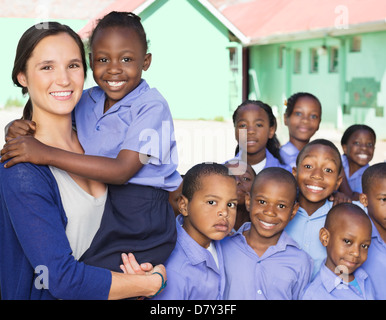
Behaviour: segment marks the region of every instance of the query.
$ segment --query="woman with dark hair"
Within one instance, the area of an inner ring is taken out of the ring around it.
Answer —
[[[0,274],[2,299],[119,299],[132,297],[153,295],[164,286],[165,270],[162,265],[154,267],[148,264],[139,266],[132,255],[123,256],[126,268],[123,274],[104,269],[87,265],[76,260],[88,247],[99,226],[107,194],[107,187],[102,183],[68,173],[53,167],[37,165],[25,162],[6,169],[0,166]],[[31,27],[22,36],[18,45],[12,77],[15,84],[23,88],[23,93],[28,93],[30,98],[24,113],[24,118],[33,120],[36,124],[35,138],[49,146],[83,154],[83,149],[72,126],[71,113],[82,94],[86,68],[83,44],[78,35],[68,27],[55,22],[48,22],[46,28]]]

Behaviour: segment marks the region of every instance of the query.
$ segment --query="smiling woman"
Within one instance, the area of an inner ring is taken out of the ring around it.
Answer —
[[[153,267],[147,264],[140,267],[131,255],[127,260],[126,273],[135,273],[134,268],[138,274],[124,274],[86,265],[76,261],[89,246],[99,227],[107,194],[107,188],[103,183],[74,175],[52,167],[23,162],[9,168],[0,167],[0,267],[1,293],[3,299],[111,299],[153,295],[160,287],[160,281],[167,278],[163,266]],[[85,72],[85,59],[83,45],[78,35],[68,27],[55,22],[49,22],[46,29],[33,26],[25,32],[19,42],[12,77],[15,84],[22,88],[23,93],[28,93],[30,98],[26,108],[25,118],[32,119],[36,124],[35,143],[44,142],[47,146],[64,149],[77,154],[84,154],[76,133],[72,128],[72,111],[82,95]],[[144,273],[146,271],[156,271],[156,275]]]

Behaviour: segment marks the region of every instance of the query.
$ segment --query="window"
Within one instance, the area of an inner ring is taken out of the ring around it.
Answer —
[[[350,45],[350,52],[360,52],[361,50],[361,37],[359,36],[354,36],[351,38]]]
[[[310,51],[310,73],[317,73],[318,71],[319,60],[317,59],[319,58],[318,53],[318,49],[314,48],[311,48]]]
[[[297,49],[294,52],[294,70],[293,70],[295,74],[297,74],[301,73],[301,50]]]
[[[282,68],[283,66],[284,57],[285,51],[285,47],[284,45],[280,45],[278,49],[278,68]]]
[[[339,58],[339,51],[337,47],[330,47],[329,54],[329,71],[330,73],[334,73],[338,72]]]

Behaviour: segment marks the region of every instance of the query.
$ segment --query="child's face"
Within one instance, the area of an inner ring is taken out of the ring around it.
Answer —
[[[267,140],[274,136],[276,128],[274,127],[270,127],[269,118],[265,110],[254,104],[249,104],[242,107],[238,112],[235,127],[235,133],[236,139],[241,146],[243,144],[239,139],[240,135],[239,130],[242,129],[247,129],[247,150],[248,154],[254,154],[266,149]]]
[[[285,123],[288,127],[290,139],[298,140],[299,141],[308,143],[310,139],[315,133],[319,129],[319,125],[321,120],[321,109],[319,103],[314,99],[310,97],[300,97],[296,102],[293,110],[290,116],[285,116]]]
[[[327,251],[326,266],[333,272],[339,275],[341,273],[344,280],[348,282],[353,280],[353,276],[352,273],[366,261],[371,240],[371,226],[368,221],[365,221],[363,217],[355,216],[341,215],[334,220],[334,224],[329,230],[322,228],[320,232],[320,241],[325,246]]]
[[[386,230],[386,179],[375,178],[373,182],[369,189],[369,191],[365,194],[361,194],[360,199],[362,203],[367,207],[368,213],[373,222],[378,230]]]
[[[99,30],[95,36],[92,46],[92,53],[90,59],[94,78],[96,82],[107,95],[107,99],[108,107],[110,107],[136,88],[139,84],[141,80],[143,70],[147,70],[150,66],[151,58],[151,54],[146,54],[144,46],[135,30],[123,27],[112,27]]]
[[[279,182],[262,176],[258,181],[255,182],[251,195],[246,197],[246,206],[249,212],[252,226],[251,228],[251,232],[255,232],[261,237],[270,238],[276,243],[282,231],[288,223],[295,215],[299,205],[295,203],[296,193],[296,189],[290,190],[294,186],[286,182]]]
[[[358,169],[368,164],[372,160],[374,152],[375,147],[375,143],[373,135],[369,131],[365,130],[358,130],[352,134],[345,145],[342,145],[343,150],[349,161],[350,165],[354,165]]]
[[[321,144],[307,146],[307,148],[299,161],[297,168],[293,168],[293,172],[297,180],[301,197],[302,197],[309,202],[315,203],[325,201],[340,185],[342,178],[339,174],[339,155],[329,147]]]
[[[201,188],[195,192],[190,202],[186,197],[182,195],[179,201],[179,208],[184,217],[184,222],[183,226],[187,233],[199,244],[206,249],[212,240],[220,240],[229,234],[233,227],[235,222],[237,206],[237,196],[236,183],[234,177],[228,177],[215,174],[201,177]]]
[[[246,195],[250,192],[253,182],[255,175],[252,167],[248,164],[246,164],[246,170],[243,174],[239,175],[235,175],[237,186],[238,205],[243,204],[245,204],[245,199]],[[232,173],[232,167],[230,166],[228,167],[231,173]]]

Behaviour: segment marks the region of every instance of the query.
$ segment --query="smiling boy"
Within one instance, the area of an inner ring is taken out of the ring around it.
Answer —
[[[291,300],[298,299],[301,292],[310,280],[312,269],[312,260],[310,256],[300,249],[299,245],[283,230],[296,213],[298,206],[296,199],[296,182],[291,173],[284,169],[276,167],[270,167],[262,170],[255,178],[250,194],[246,198],[246,206],[250,214],[250,222],[246,222],[234,235],[225,238],[222,242],[226,276],[225,299],[276,300]]]
[[[325,221],[325,225],[320,231],[320,242],[326,247],[327,255],[325,262],[310,285],[306,289],[302,298],[304,300],[370,300],[374,299],[374,290],[371,282],[367,274],[360,266],[366,261],[371,241],[371,223],[369,218],[363,210],[359,207],[350,203],[342,203],[332,208],[329,212]]]

